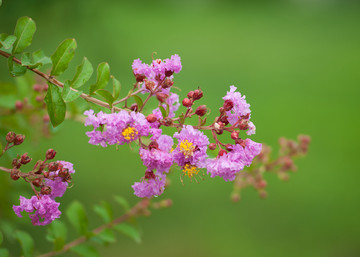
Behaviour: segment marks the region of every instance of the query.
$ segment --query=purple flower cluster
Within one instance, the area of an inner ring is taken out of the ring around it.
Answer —
[[[63,178],[59,177],[59,173],[60,169],[56,170],[58,171],[50,172],[50,176],[55,178],[51,179],[45,179],[45,185],[50,187],[52,192],[48,195],[53,199],[57,197],[62,197],[67,189],[68,185],[68,182],[64,181]],[[57,163],[63,168],[69,170],[67,171],[71,174],[75,173],[75,171],[73,168],[73,164],[69,162],[63,161],[58,161]]]
[[[147,179],[145,178],[140,182],[136,182],[132,187],[134,190],[134,194],[139,197],[141,198],[145,198],[145,197],[149,198],[153,196],[158,196],[162,194],[164,190],[166,181],[166,175],[161,173],[162,172],[157,172],[152,177]]]
[[[125,143],[129,143],[137,139],[142,136],[148,136],[150,132],[150,125],[142,113],[133,112],[129,113],[123,110],[117,113],[108,114],[101,112],[94,114],[94,110],[87,110],[84,114],[88,116],[85,122],[85,126],[93,126],[93,130],[86,133],[89,138],[90,138],[89,143],[95,145],[100,145],[103,147],[107,147],[107,144],[112,145],[116,144],[121,145]]]

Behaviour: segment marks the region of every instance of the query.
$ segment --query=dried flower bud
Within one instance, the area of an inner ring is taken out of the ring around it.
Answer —
[[[11,174],[10,175],[11,179],[13,179],[15,181],[19,179],[20,177],[19,172],[16,170],[11,170]]]
[[[20,134],[18,136],[17,134],[14,141],[14,145],[18,145],[22,144],[25,138],[25,136]]]
[[[183,106],[187,107],[191,107],[193,103],[192,102],[189,98],[184,98],[182,102]]]
[[[12,167],[16,168],[14,167],[16,167],[20,164],[18,159],[16,158],[15,157],[12,161]]]
[[[146,171],[145,174],[145,179],[155,179],[156,176],[155,175],[153,172],[154,171]]]
[[[135,103],[131,105],[130,108],[131,111],[137,111],[138,109],[138,105]]]
[[[230,100],[225,100],[223,106],[224,110],[226,111],[230,111],[233,107],[234,105],[232,101]]]
[[[173,86],[174,82],[169,78],[166,78],[162,84],[162,88],[171,88],[169,87]]]
[[[150,151],[152,149],[158,149],[158,145],[159,146],[157,142],[155,141],[151,141],[148,147],[149,147]]]
[[[25,164],[24,165],[28,163],[32,160],[27,154],[28,153],[26,153],[22,155],[20,160],[21,164]]]
[[[198,100],[202,98],[203,97],[203,93],[202,90],[195,90],[193,94],[193,100]]]
[[[234,130],[231,134],[231,138],[235,140],[239,137],[239,131]]]
[[[144,74],[136,74],[135,77],[137,82],[141,83],[142,82],[143,82],[146,77]]]
[[[46,195],[50,194],[52,190],[51,191],[51,187],[47,186],[42,186],[41,189],[41,194]]]
[[[56,152],[56,151],[52,149],[48,149],[46,153],[46,159],[51,160],[55,158]]]
[[[58,174],[59,176],[65,179],[69,177],[70,174],[69,173],[68,169],[64,168],[62,170],[61,168]]]
[[[239,129],[242,130],[247,130],[249,128],[248,123],[248,121],[246,120],[241,120],[238,126]]]
[[[172,119],[167,117],[164,119],[163,125],[167,126],[171,126],[173,123]]]
[[[218,156],[224,156],[222,155],[227,154],[227,151],[223,149],[219,149],[221,150],[219,151]]]
[[[207,109],[206,105],[202,105],[198,106],[195,112],[196,115],[200,116],[204,116],[206,114],[207,110]]]
[[[187,97],[191,99],[192,97],[193,99],[194,91],[190,91],[187,95]]]
[[[146,119],[148,119],[146,120],[150,123],[152,123],[157,121],[157,117],[153,114],[149,114]]]
[[[48,170],[51,171],[57,171],[59,168],[59,166],[57,162],[52,162],[48,164]]]
[[[40,178],[37,178],[33,180],[32,183],[34,186],[39,187],[40,187],[41,183],[42,182]]]
[[[215,143],[211,143],[209,146],[210,151],[211,150],[215,150],[217,146]]]
[[[18,99],[15,103],[15,106],[16,110],[20,110],[23,109],[24,105],[22,104],[24,103],[19,100]]]
[[[158,100],[158,101],[162,103],[166,101],[165,100],[169,97],[167,94],[162,93],[158,93],[157,92],[156,97]]]
[[[14,141],[16,137],[16,134],[13,132],[8,132],[8,134],[6,136],[6,141],[9,143],[15,142]]]
[[[49,176],[49,172],[47,171],[43,171],[43,174],[45,178],[48,178]]]

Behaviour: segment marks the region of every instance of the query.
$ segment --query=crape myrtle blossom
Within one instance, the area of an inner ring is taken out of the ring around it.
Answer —
[[[45,179],[45,185],[50,187],[52,192],[48,195],[53,199],[57,197],[62,197],[66,190],[68,186],[68,182],[64,181],[64,179],[63,178],[58,176],[60,171],[60,167],[57,171],[51,172],[50,171],[50,176],[51,176],[55,177],[52,179],[48,179],[50,178]],[[57,162],[61,168],[66,169],[71,174],[75,173],[75,171],[73,168],[73,164],[69,162],[63,161],[57,161]]]
[[[243,141],[245,146],[238,144],[231,146],[230,152],[224,154],[212,159],[208,159],[206,164],[207,172],[211,174],[211,178],[217,176],[222,177],[226,181],[233,181],[235,178],[237,173],[241,170],[246,166],[250,166],[252,162],[254,157],[260,154],[262,147],[262,145],[253,141],[249,139]]]
[[[148,136],[150,131],[150,126],[144,115],[142,113],[134,112],[129,113],[123,110],[117,113],[105,114],[107,113],[100,112],[95,115],[93,110],[87,110],[84,114],[88,116],[85,122],[85,126],[93,126],[93,131],[86,132],[87,136],[90,138],[89,142],[90,144],[99,145],[99,144],[103,147],[107,147],[107,145],[112,145],[116,144],[121,145],[125,143],[129,143],[137,139],[142,136]],[[97,130],[99,127],[103,127],[103,131]]]
[[[153,196],[158,196],[162,194],[164,190],[166,181],[166,175],[158,171],[157,170],[155,174],[151,171],[147,171],[144,175],[146,176],[141,179],[141,182],[135,182],[132,186],[135,195],[141,198],[145,198],[145,197],[149,198]]]

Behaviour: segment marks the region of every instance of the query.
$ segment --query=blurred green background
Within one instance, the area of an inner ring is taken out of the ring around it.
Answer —
[[[296,138],[299,133],[308,134],[313,138],[308,156],[298,161],[298,172],[291,175],[290,181],[282,182],[272,174],[267,175],[269,196],[265,201],[252,189],[245,190],[239,203],[233,204],[229,198],[233,186],[219,178],[207,179],[199,184],[187,182],[182,186],[176,173],[171,176],[172,184],[159,199],[172,198],[175,204],[169,209],[154,211],[150,217],[140,219],[143,232],[143,243],[138,245],[125,237],[118,237],[118,242],[108,247],[100,247],[101,256],[185,256],[190,257],[207,256],[211,257],[224,256],[328,256],[360,256],[360,199],[358,157],[359,153],[360,34],[360,6],[354,1],[296,0],[290,1],[173,1],[47,0],[4,0],[0,12],[0,32],[12,33],[17,18],[25,15],[33,18],[37,24],[37,30],[31,50],[42,48],[49,56],[64,38],[75,37],[79,45],[72,66],[79,64],[85,55],[95,65],[102,61],[109,61],[113,73],[122,83],[124,93],[134,82],[131,69],[132,59],[139,58],[150,63],[152,52],[158,52],[157,58],[166,58],[175,53],[181,56],[184,69],[175,78],[175,85],[181,89],[180,96],[199,86],[204,90],[203,104],[207,104],[215,113],[230,85],[235,84],[251,105],[252,119],[257,127],[257,133],[251,139],[269,144],[276,150],[278,137]],[[26,144],[21,149],[30,153],[32,157],[41,156],[49,148],[57,149],[58,158],[75,163],[74,187],[63,196],[61,207],[65,208],[73,199],[80,199],[91,211],[91,205],[102,200],[112,200],[113,195],[123,195],[133,203],[137,201],[130,186],[142,176],[144,169],[137,154],[130,153],[126,145],[116,152],[114,148],[103,149],[87,143],[86,128],[80,123],[66,121],[56,132],[53,138],[41,140],[36,147]],[[36,242],[42,252],[49,250],[43,238],[46,229],[42,227],[29,227],[29,220],[15,219],[23,228],[37,235]],[[0,81],[11,81],[5,59],[0,59]],[[74,72],[71,68],[62,78],[70,78]],[[17,204],[19,196],[15,195],[11,200]],[[29,135],[27,139],[30,143],[33,137]],[[0,180],[9,180],[2,175]],[[94,226],[99,221],[94,217]]]

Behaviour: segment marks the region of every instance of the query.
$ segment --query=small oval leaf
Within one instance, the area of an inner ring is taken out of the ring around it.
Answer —
[[[113,96],[115,100],[119,97],[121,89],[121,85],[119,81],[113,76],[111,76],[113,87]]]
[[[88,221],[85,210],[83,206],[80,202],[76,201],[74,201],[68,208],[66,212],[66,214],[68,218],[72,225],[76,228],[79,233],[83,235],[87,234],[88,230]]]
[[[36,25],[34,21],[31,18],[27,17],[22,17],[18,19],[15,29],[14,34],[14,36],[17,38],[13,46],[13,47],[12,53],[14,54],[22,52],[22,51],[30,45],[31,45],[33,36],[36,30]]]
[[[138,110],[140,110],[141,109],[143,105],[143,101],[139,96],[135,95],[133,95],[133,97],[138,106]]]
[[[114,227],[116,230],[124,234],[132,239],[137,243],[141,243],[141,237],[139,232],[137,229],[130,225],[125,223],[122,223],[115,226]]]
[[[110,109],[111,108],[114,101],[115,100],[111,93],[103,89],[100,89],[96,91],[96,94],[100,96],[105,99],[105,101],[110,105]]]
[[[0,34],[0,47],[2,47],[6,49],[7,49],[11,48],[13,44],[14,44],[16,40],[16,36],[10,35],[8,35],[4,33],[2,34]]]
[[[90,86],[90,94],[92,94],[99,89],[104,89],[108,83],[109,82],[110,74],[110,68],[108,63],[104,62],[102,63],[100,63],[97,68],[97,80],[95,84]]]
[[[16,77],[17,76],[21,76],[25,74],[27,70],[27,68],[13,61],[14,56],[12,56],[8,58],[8,65],[9,71],[11,75],[12,76]]]
[[[74,88],[78,88],[84,85],[90,78],[93,72],[93,67],[86,57],[84,57],[83,62],[77,67],[75,75],[73,79],[70,84],[70,87]]]
[[[82,91],[75,91],[70,88],[70,81],[66,81],[64,84],[63,90],[62,93],[63,100],[66,102],[71,102],[77,99],[82,93]]]
[[[74,56],[76,47],[77,47],[76,40],[74,39],[65,39],[57,48],[53,55],[52,54],[51,58],[53,65],[51,72],[51,76],[56,76],[60,75],[67,69],[70,62]]]
[[[50,83],[47,84],[49,85],[48,90],[46,96],[44,100],[46,102],[48,114],[49,114],[50,120],[53,126],[56,127],[62,123],[64,121],[66,112],[66,105],[62,97],[59,87],[56,86]]]
[[[34,248],[34,242],[32,238],[27,232],[21,231],[16,231],[15,234],[16,239],[18,240],[20,244],[22,249],[22,253],[24,257],[29,257],[33,256]]]

